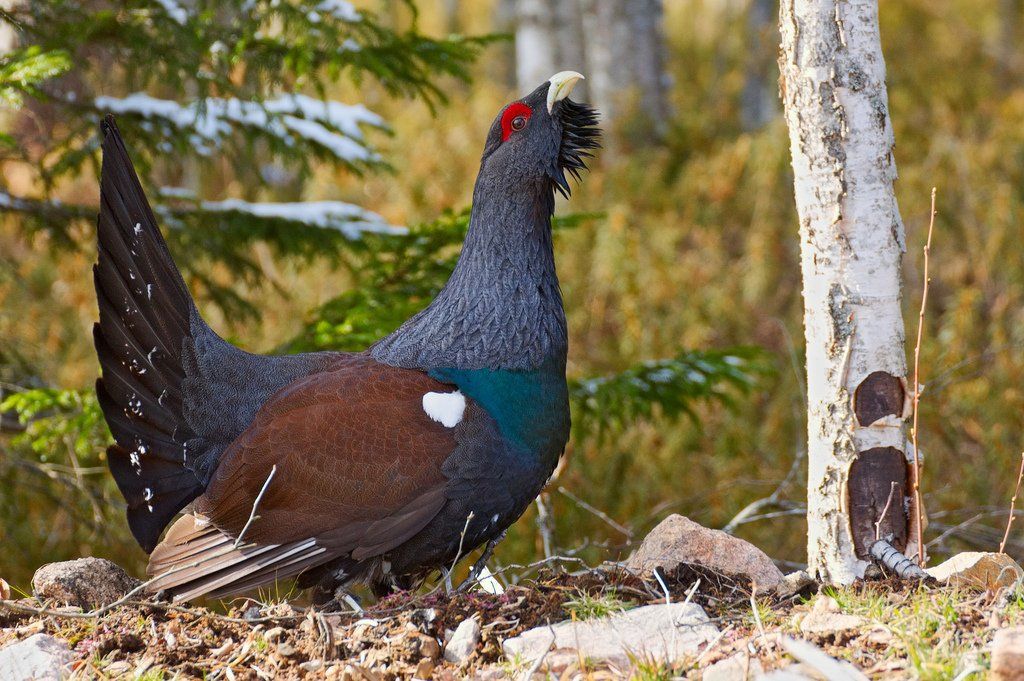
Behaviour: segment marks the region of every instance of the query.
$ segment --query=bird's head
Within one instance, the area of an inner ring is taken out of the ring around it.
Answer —
[[[552,187],[567,197],[571,189],[565,176],[567,172],[578,180],[587,160],[599,145],[598,113],[590,107],[570,100],[568,96],[582,75],[572,71],[563,71],[556,74],[528,95],[505,106],[496,117],[488,134],[481,165],[481,176],[510,188],[541,185],[546,189]]]

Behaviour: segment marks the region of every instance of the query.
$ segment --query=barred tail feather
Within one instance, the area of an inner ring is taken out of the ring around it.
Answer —
[[[187,514],[175,522],[162,542],[152,554],[148,568],[149,575],[153,578],[148,587],[151,592],[165,591],[176,601],[185,601],[202,596],[219,597],[242,592],[277,580],[294,577],[323,561],[327,549],[319,546],[311,539],[287,544],[258,546],[244,543],[238,547],[234,538],[192,515]]]

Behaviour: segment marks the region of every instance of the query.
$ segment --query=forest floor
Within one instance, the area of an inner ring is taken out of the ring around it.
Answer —
[[[392,596],[357,614],[319,614],[285,602],[261,603],[247,599],[213,609],[130,602],[96,618],[72,609],[31,613],[0,609],[0,646],[42,632],[66,641],[74,653],[74,678],[133,678],[276,679],[308,678],[385,680],[396,679],[526,678],[589,679],[622,678],[624,672],[580,658],[553,668],[505,659],[501,642],[528,629],[569,619],[598,618],[638,605],[666,602],[664,588],[617,569],[591,569],[575,573],[548,571],[496,595],[480,592],[445,594],[443,587],[432,593]],[[732,657],[753,679],[758,666],[766,672],[786,667],[815,678],[809,666],[794,667],[792,639],[803,639],[833,658],[847,661],[871,679],[966,679],[986,676],[992,637],[997,629],[1024,623],[1024,597],[980,593],[897,581],[869,582],[843,589],[811,587],[787,597],[752,595],[748,586],[690,566],[682,566],[664,580],[673,603],[687,598],[703,607],[720,634],[689,658],[666,664],[634,660],[633,679],[701,679],[710,666]],[[441,653],[446,634],[473,615],[481,622],[480,640],[471,654],[457,664],[446,660]],[[37,602],[24,598],[19,604],[35,608]]]

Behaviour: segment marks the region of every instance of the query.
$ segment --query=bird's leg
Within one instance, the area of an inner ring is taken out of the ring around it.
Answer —
[[[364,610],[361,605],[358,599],[354,596],[346,591],[341,596],[342,600],[351,607],[353,611],[360,614],[364,612]]]
[[[363,610],[358,599],[347,591],[344,587],[326,587],[319,585],[313,590],[313,606],[316,611],[329,613],[343,611],[343,603],[348,605],[354,613],[362,613]]]
[[[502,531],[499,535],[488,541],[483,552],[476,562],[474,563],[466,580],[461,583],[457,590],[460,592],[465,590],[472,584],[477,582],[482,571],[486,566],[487,563],[493,555],[495,547],[505,538],[507,531]]]

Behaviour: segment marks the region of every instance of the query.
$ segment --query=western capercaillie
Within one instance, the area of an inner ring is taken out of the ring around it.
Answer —
[[[457,266],[435,301],[363,353],[326,352],[275,357],[249,354],[220,339],[202,319],[165,245],[113,120],[104,121],[98,261],[94,273],[101,317],[93,332],[103,372],[96,389],[116,442],[108,451],[110,469],[127,502],[129,528],[150,557],[151,590],[164,590],[178,600],[239,592],[290,576],[326,597],[349,582],[366,581],[377,594],[408,586],[504,533],[536,497],[561,456],[570,431],[565,375],[567,332],[552,250],[551,220],[556,190],[569,195],[566,173],[578,177],[599,136],[595,111],[566,98],[581,75],[562,71],[522,99],[505,106],[490,127],[474,191],[469,230]],[[184,513],[159,541],[164,528],[183,509]]]

